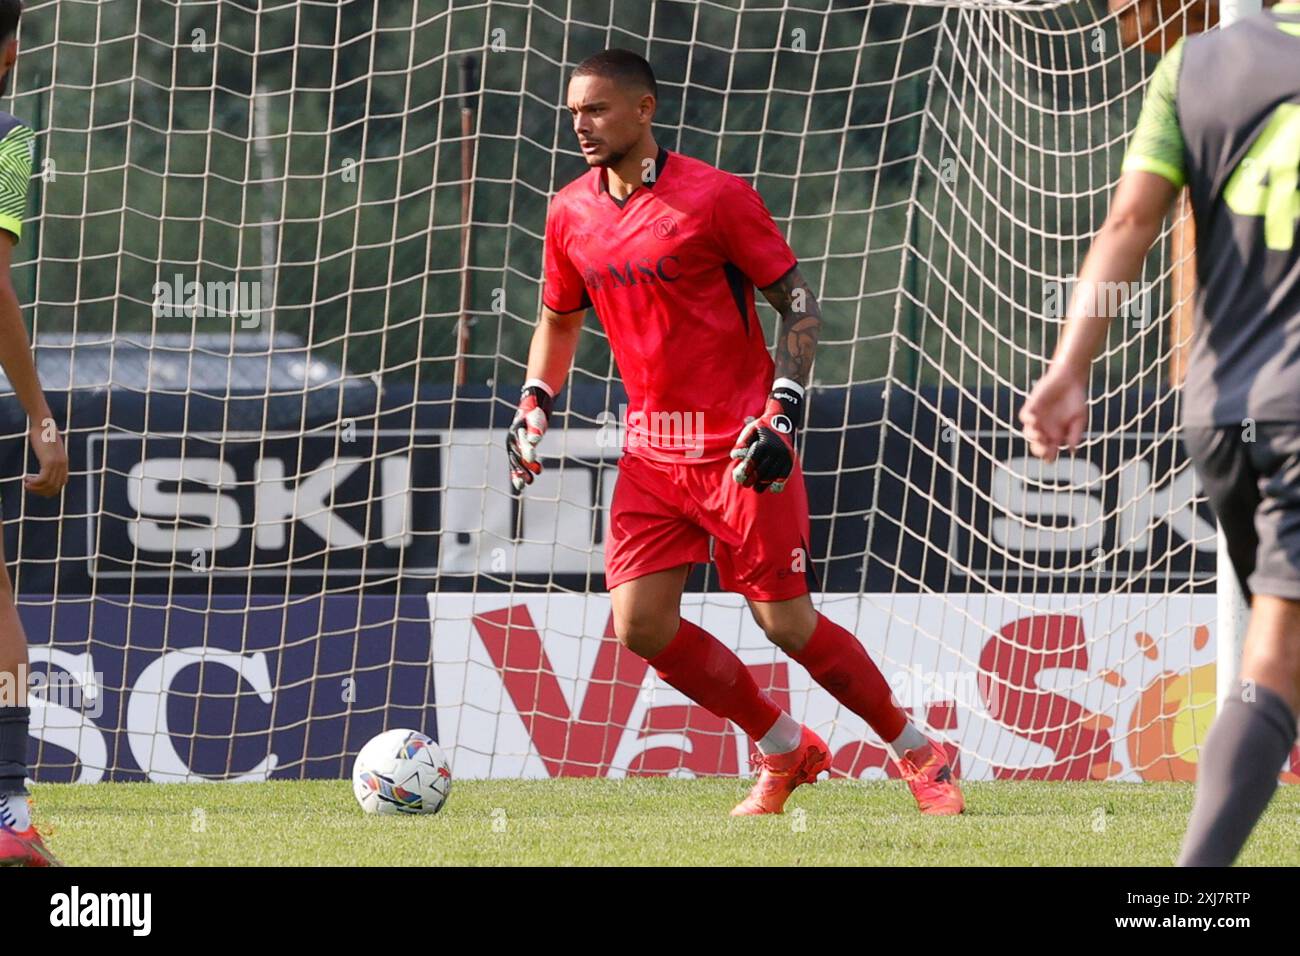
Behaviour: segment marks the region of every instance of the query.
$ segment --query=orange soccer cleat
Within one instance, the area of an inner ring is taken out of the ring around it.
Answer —
[[[0,866],[35,867],[48,867],[61,865],[44,844],[40,834],[33,824],[22,832],[0,824]]]
[[[755,754],[754,758],[760,770],[759,777],[749,795],[731,811],[731,816],[737,816],[782,813],[786,800],[799,785],[814,783],[818,774],[830,768],[830,753],[825,741],[804,725],[799,745],[789,753],[774,755]]]
[[[919,764],[910,759],[916,750],[908,751],[897,763],[903,778],[911,790],[920,810],[924,814],[940,816],[961,814],[964,809],[964,797],[952,773],[947,753],[937,741],[929,741],[929,752]]]

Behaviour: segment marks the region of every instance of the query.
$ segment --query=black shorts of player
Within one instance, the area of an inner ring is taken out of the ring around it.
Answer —
[[[1226,538],[1230,558],[1246,596],[1257,594],[1300,600],[1300,423],[1262,423],[1221,427],[1183,426],[1182,435],[1185,447]]]

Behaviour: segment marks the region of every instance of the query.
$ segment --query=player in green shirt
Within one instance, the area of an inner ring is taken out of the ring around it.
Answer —
[[[1176,44],[1156,69],[1106,221],[1086,257],[1050,369],[1032,391],[1020,416],[1032,452],[1049,461],[1080,443],[1086,426],[1088,369],[1108,333],[1108,289],[1135,279],[1181,187],[1188,187],[1197,236],[1195,327],[1181,400],[1183,442],[1228,543],[1232,567],[1252,605],[1241,669],[1241,693],[1228,698],[1200,750],[1196,801],[1179,861],[1183,865],[1230,865],[1276,789],[1279,771],[1295,743],[1300,699],[1300,232],[1300,3],[1292,2]]]
[[[66,483],[69,466],[64,445],[38,378],[30,343],[10,275],[12,252],[21,235],[32,164],[33,131],[8,113],[0,113],[0,363],[29,419],[28,437],[40,467],[38,475],[24,477],[25,489],[46,497],[58,496]],[[27,705],[28,671],[27,640],[17,612],[12,585],[0,551],[0,865],[47,866],[56,863],[30,819],[26,779],[30,711]],[[21,0],[0,0],[0,94],[7,92],[10,75],[18,55],[17,30],[22,8]]]

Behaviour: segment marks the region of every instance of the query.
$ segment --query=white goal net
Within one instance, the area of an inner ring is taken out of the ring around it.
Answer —
[[[600,324],[592,317],[543,450],[547,471],[522,497],[510,493],[503,444],[539,305],[542,234],[548,197],[584,170],[562,103],[569,71],[588,54],[617,45],[645,54],[659,78],[658,142],[750,178],[784,229],[825,314],[803,451],[813,517],[814,603],[860,637],[914,717],[951,748],[964,778],[1190,779],[1214,706],[1214,528],[1178,442],[1176,378],[1186,321],[1188,237],[1172,224],[1135,287],[1115,293],[1120,315],[1094,378],[1092,427],[1079,454],[1048,467],[1030,460],[1014,416],[1055,341],[1073,274],[1102,216],[1156,56],[1132,44],[1104,3],[682,2],[615,0],[107,3],[31,0],[10,108],[37,131],[33,213],[14,275],[57,415],[68,424],[74,479],[60,504],[4,494],[6,541],[36,662],[90,692],[80,708],[53,696],[36,707],[37,779],[230,779],[345,775],[359,746],[387,726],[434,732],[460,776],[743,774],[750,742],[673,691],[613,638],[602,575],[605,517],[620,454],[609,433],[623,395]],[[683,612],[735,649],[777,700],[830,741],[837,776],[891,774],[880,740],[766,641],[739,601],[703,566],[692,573]],[[12,401],[2,450],[18,474],[24,426]],[[1167,4],[1158,32],[1174,31],[1201,4]]]

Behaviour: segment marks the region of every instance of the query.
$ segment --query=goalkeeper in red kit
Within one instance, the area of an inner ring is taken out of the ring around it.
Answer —
[[[616,636],[674,688],[758,741],[761,768],[757,784],[732,814],[780,813],[792,790],[831,767],[825,741],[777,707],[734,653],[678,612],[691,564],[713,560],[723,587],[743,595],[763,632],[843,705],[863,718],[889,747],[922,812],[943,815],[962,812],[963,800],[943,748],[912,725],[857,637],[816,611],[809,595],[809,510],[795,442],[821,323],[820,308],[789,247],[756,191],[735,175],[657,145],[651,127],[657,103],[655,76],[646,60],[626,50],[608,50],[581,62],[571,77],[567,97],[574,130],[590,169],[553,197],[546,222],[542,316],[531,342],[521,404],[506,439],[512,479],[519,491],[542,470],[538,452],[555,396],[569,374],[587,308],[594,307],[607,335],[628,395],[625,447],[611,506],[605,566]],[[774,365],[755,308],[755,284],[781,316]]]

